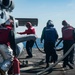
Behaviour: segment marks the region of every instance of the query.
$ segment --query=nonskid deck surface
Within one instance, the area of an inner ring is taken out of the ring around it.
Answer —
[[[33,57],[28,59],[25,59],[26,56],[27,56],[26,50],[24,50],[23,54],[19,57],[20,59],[19,59],[21,64],[20,73],[21,75],[37,75],[38,72],[43,71],[45,68],[46,64],[45,64],[45,54],[44,54],[38,51],[38,49],[33,49]],[[42,75],[75,75],[75,65],[74,65],[74,69],[69,69],[69,67],[68,67],[65,69],[62,68],[62,62],[58,63],[58,65],[54,67],[52,72],[48,71],[44,73]],[[62,57],[62,51],[57,52],[58,53],[58,56],[60,58]],[[51,66],[52,64],[50,63]],[[28,63],[28,65],[27,64]],[[75,58],[74,59],[75,59]],[[28,61],[28,62],[27,61]],[[26,62],[27,62],[27,63]]]

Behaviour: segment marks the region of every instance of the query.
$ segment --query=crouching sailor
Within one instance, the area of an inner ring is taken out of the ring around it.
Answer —
[[[1,64],[0,67],[0,71],[4,72],[5,73],[8,71],[11,66],[13,58],[13,55],[16,55],[16,51],[15,53],[16,49],[15,41],[14,32],[10,29],[5,27],[5,23],[1,24],[0,25],[0,53],[3,58],[3,62],[1,63],[0,64]],[[5,75],[5,74],[4,73],[4,75]]]

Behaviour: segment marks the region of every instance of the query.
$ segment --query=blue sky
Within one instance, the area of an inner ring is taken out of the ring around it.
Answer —
[[[40,37],[42,32],[43,27],[46,26],[46,23],[49,19],[52,20],[55,27],[59,35],[60,38],[61,36],[61,31],[62,25],[61,24],[62,20],[65,20],[74,27],[75,27],[75,0],[13,0],[15,5],[15,7],[12,13],[11,11],[11,13],[14,17],[21,18],[38,18],[38,26],[34,28],[36,28],[36,33],[38,37]]]

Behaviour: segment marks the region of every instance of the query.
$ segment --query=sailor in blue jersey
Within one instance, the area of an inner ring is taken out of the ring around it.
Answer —
[[[55,44],[58,38],[58,34],[55,28],[54,29],[54,25],[53,25],[51,20],[48,20],[46,27],[44,27],[42,32],[41,39],[41,44],[44,39],[44,50],[46,54],[46,67],[49,67],[49,61],[51,55],[51,59],[52,57],[54,64],[56,62],[58,57],[54,48],[55,46]]]

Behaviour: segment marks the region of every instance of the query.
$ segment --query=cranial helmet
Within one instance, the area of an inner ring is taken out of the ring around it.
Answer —
[[[31,22],[27,22],[26,25],[30,25],[31,26],[32,25]]]
[[[48,20],[47,23],[47,24],[51,25],[49,24],[52,24],[52,20]]]
[[[27,27],[31,27],[32,26],[31,22],[27,22],[26,25]]]

